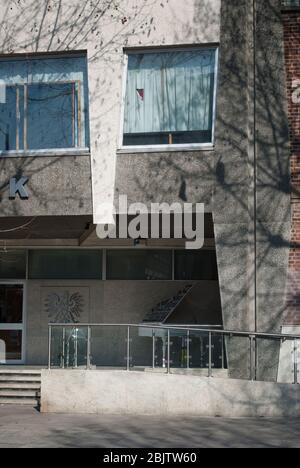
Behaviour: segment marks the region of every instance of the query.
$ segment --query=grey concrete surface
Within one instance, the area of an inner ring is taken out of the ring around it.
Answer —
[[[91,172],[90,155],[84,156],[59,156],[55,157],[46,155],[42,157],[1,158],[1,163],[0,184],[2,192],[1,203],[0,217],[21,216],[43,216],[92,215],[92,205]],[[27,186],[28,196],[28,200],[21,199],[17,196],[15,200],[9,200],[9,182],[12,177],[19,177],[20,174],[30,178]]]
[[[44,415],[31,408],[2,406],[0,410],[0,448],[76,448],[80,447],[89,448],[178,448],[204,448],[275,447],[300,447],[300,419],[238,419],[204,418],[191,417],[187,418],[164,418],[149,416],[73,415]]]
[[[41,403],[41,409],[43,413],[65,413],[134,415],[180,416],[233,417],[300,417],[300,386],[296,385],[214,378],[206,378],[190,375],[163,374],[131,371],[67,370],[42,370]]]
[[[257,2],[257,15],[253,22],[253,2],[249,0],[224,0],[221,9],[221,31],[218,100],[216,121],[215,166],[216,184],[213,196],[213,210],[224,327],[226,329],[278,332],[282,323],[285,298],[285,287],[288,261],[290,229],[290,206],[288,128],[283,42],[283,32],[280,13],[280,0]],[[277,374],[279,347],[273,346],[271,354],[267,342],[260,344],[261,352],[260,378],[275,379]],[[244,377],[247,366],[247,354],[240,355],[240,346],[228,344],[228,362],[232,378]],[[254,302],[253,284],[256,283],[257,303]],[[255,247],[258,260],[254,271]],[[253,140],[256,131],[256,141],[254,147]],[[256,47],[254,61],[254,38]],[[254,187],[256,194],[254,202]]]

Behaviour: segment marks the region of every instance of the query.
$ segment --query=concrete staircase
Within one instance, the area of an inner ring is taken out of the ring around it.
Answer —
[[[161,302],[147,314],[143,322],[144,323],[160,324],[164,324],[169,317],[173,314],[179,305],[183,300],[190,292],[194,286],[193,284],[189,284],[182,290],[178,292],[178,294],[167,300]]]
[[[31,369],[12,369],[0,368],[0,405],[28,405],[38,407],[40,403],[41,381],[41,370]]]

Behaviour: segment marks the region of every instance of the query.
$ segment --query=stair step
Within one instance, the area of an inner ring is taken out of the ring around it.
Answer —
[[[0,406],[3,405],[20,405],[37,406],[40,404],[39,403],[38,399],[32,398],[10,398],[0,397]]]
[[[9,388],[10,389],[26,389],[39,390],[41,387],[41,383],[39,382],[24,382],[6,381],[2,381],[4,382],[0,382],[0,390]]]
[[[24,389],[0,389],[0,401],[2,397],[3,398],[12,397],[21,398],[37,398],[40,396],[40,392],[36,390]]]
[[[33,375],[19,374],[0,374],[0,382],[14,381],[19,382],[40,382],[41,380],[41,375],[36,375],[38,374]]]
[[[26,405],[35,407],[39,405],[41,386],[41,369],[27,368],[28,369],[20,368],[12,368],[0,367],[0,405]]]
[[[20,374],[41,375],[41,369],[20,369],[16,368],[12,369],[13,368],[0,367],[0,375],[3,374]]]

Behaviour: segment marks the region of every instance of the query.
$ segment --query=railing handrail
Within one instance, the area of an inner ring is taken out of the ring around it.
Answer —
[[[142,324],[108,323],[49,323],[48,326],[50,328],[55,328],[59,327],[68,328],[103,327],[107,327],[142,328],[171,330],[199,332],[213,333],[223,335],[242,337],[244,336],[249,337],[261,338],[280,339],[300,340],[300,335],[292,334],[286,334],[262,332],[241,331],[225,330],[221,330],[214,328],[206,328],[205,324],[200,326],[203,328],[196,326],[187,325],[189,326],[156,325],[147,323],[148,324]],[[218,324],[216,327],[220,327]],[[214,327],[210,325],[209,327]]]

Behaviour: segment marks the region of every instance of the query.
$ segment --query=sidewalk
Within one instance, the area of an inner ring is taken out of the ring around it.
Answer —
[[[134,416],[68,415],[41,414],[32,408],[2,406],[0,410],[0,448],[9,447],[29,448],[48,447],[73,447],[136,448],[140,447],[151,448],[177,448],[234,447],[300,447],[300,420],[235,419],[185,418],[174,418],[162,419],[155,417]]]

